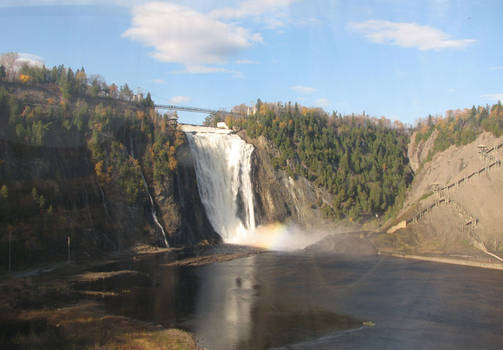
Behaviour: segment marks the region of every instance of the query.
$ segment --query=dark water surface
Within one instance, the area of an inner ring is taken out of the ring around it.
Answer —
[[[171,327],[179,327],[193,332],[201,345],[211,350],[242,349],[442,349],[503,349],[503,272],[491,270],[384,257],[354,258],[320,255],[275,253],[271,252],[236,260],[199,267],[162,267],[163,257],[155,257],[141,268],[153,276],[154,282],[152,288],[134,288],[130,294],[107,302],[108,311],[127,315]],[[375,322],[375,327],[361,326],[363,320]]]

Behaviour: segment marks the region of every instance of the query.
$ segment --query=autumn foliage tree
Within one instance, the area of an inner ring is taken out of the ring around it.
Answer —
[[[118,209],[141,216],[150,205],[143,180],[143,174],[150,189],[162,183],[171,183],[177,167],[176,154],[178,148],[185,140],[183,134],[165,122],[164,118],[152,108],[128,102],[88,97],[86,75],[83,69],[74,73],[61,66],[50,70],[28,68],[22,68],[22,73],[33,77],[24,84],[8,84],[0,87],[0,214],[0,249],[6,240],[4,234],[11,228],[15,262],[34,260],[41,256],[55,258],[65,249],[58,250],[68,235],[72,235],[72,242],[77,245],[79,240],[96,244],[100,248],[115,249],[120,245],[118,228],[111,223],[116,217]],[[8,178],[20,169],[16,162],[8,161],[17,155],[38,172],[36,176],[27,171],[19,178]],[[33,91],[37,91],[28,101],[25,97]],[[62,95],[66,96],[65,103],[60,103]],[[144,221],[137,229],[144,230]],[[47,89],[40,89],[44,84],[48,84]],[[106,222],[101,214],[109,216]],[[0,256],[0,269],[4,266]],[[169,214],[175,218],[176,211]],[[86,91],[82,97],[79,91]]]
[[[415,127],[416,134],[415,141],[420,142],[426,140],[437,130],[437,136],[434,142],[434,145],[427,158],[429,161],[433,155],[446,149],[452,145],[464,145],[472,142],[484,131],[492,133],[496,137],[503,135],[503,107],[500,100],[498,103],[491,106],[481,106],[457,110],[450,110],[446,112],[445,116],[429,116],[426,118],[418,120]]]
[[[412,179],[407,157],[408,131],[403,124],[392,122],[384,118],[373,118],[363,115],[342,116],[335,113],[329,116],[320,108],[308,108],[295,104],[265,103],[258,101],[256,107],[257,113],[246,117],[226,117],[227,124],[233,128],[246,130],[247,135],[252,138],[263,136],[270,140],[279,151],[279,156],[272,159],[275,168],[283,171],[292,177],[302,176],[334,195],[332,203],[324,203],[322,208],[326,215],[338,218],[346,217],[356,219],[377,214],[390,214],[405,195],[406,190]],[[206,122],[213,125],[223,117],[215,116]]]

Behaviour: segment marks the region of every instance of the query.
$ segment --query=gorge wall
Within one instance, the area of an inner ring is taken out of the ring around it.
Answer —
[[[452,146],[442,152],[435,154],[431,161],[423,163],[422,168],[418,171],[410,188],[404,205],[395,222],[407,222],[406,227],[387,235],[395,249],[416,253],[432,253],[458,255],[484,254],[473,247],[482,243],[488,251],[503,256],[503,217],[500,212],[503,207],[503,168],[497,161],[503,161],[503,137],[497,138],[485,131],[473,142],[463,146]],[[424,143],[423,147],[409,148],[411,159],[423,159],[424,149],[434,135]],[[484,145],[490,150],[486,155],[481,154],[479,148]],[[417,163],[416,170],[420,167]]]
[[[417,132],[415,132],[411,135],[411,139],[408,146],[408,150],[407,154],[409,159],[409,163],[413,171],[415,172],[419,169],[421,164],[426,161],[429,153],[433,148],[435,140],[438,135],[438,130],[435,130],[427,140],[422,140],[416,143],[416,138]]]
[[[248,138],[244,131],[237,134],[228,129],[182,125],[179,129],[185,132],[192,155],[183,155],[188,169],[191,165],[195,170],[199,195],[212,227],[222,238],[225,242],[246,244],[255,242],[255,227],[279,222],[299,226],[307,233],[311,230],[319,231],[333,226],[334,222],[324,219],[319,206],[324,203],[330,203],[330,196],[302,177],[295,179],[280,170],[274,170],[273,159],[278,153],[274,146],[263,137],[255,139]]]
[[[56,89],[35,86],[29,87],[19,84],[0,84],[0,251],[0,269],[7,268],[9,247],[12,254],[13,269],[41,261],[62,260],[67,258],[67,243],[70,238],[71,259],[79,259],[98,255],[108,251],[122,250],[140,242],[165,247],[164,230],[170,246],[191,246],[199,244],[212,244],[222,241],[212,229],[197,190],[197,182],[190,153],[187,149],[184,134],[171,127],[152,109],[139,108],[130,103],[112,99],[87,99],[63,100]]]
[[[239,135],[248,142],[254,145],[255,151],[252,155],[252,179],[254,192],[255,210],[257,225],[275,222],[290,222],[298,224],[306,229],[322,229],[326,226],[334,226],[333,221],[326,219],[320,209],[323,203],[327,204],[331,203],[331,197],[329,193],[315,186],[304,177],[292,178],[283,171],[274,169],[272,158],[278,156],[278,150],[263,135],[255,139],[247,137],[246,133],[242,132]]]
[[[85,258],[108,251],[120,250],[141,242],[161,246],[165,246],[163,230],[170,246],[189,246],[220,243],[226,233],[219,235],[214,228],[215,213],[205,208],[198,186],[197,168],[198,164],[190,147],[189,135],[172,130],[165,131],[174,135],[158,145],[146,134],[148,130],[145,126],[128,125],[127,112],[117,107],[117,116],[88,116],[89,129],[77,130],[70,128],[71,137],[59,125],[53,128],[54,135],[40,144],[13,136],[8,114],[3,114],[1,120],[4,129],[0,136],[0,187],[5,186],[8,192],[0,201],[1,212],[0,223],[3,233],[0,245],[6,251],[10,234],[15,267],[20,268],[23,263],[65,259],[67,252],[67,237],[71,238],[71,259]],[[232,134],[232,143],[220,145],[224,152],[228,149],[233,153],[231,144],[245,144],[228,159],[217,148],[213,157],[209,154],[202,154],[213,164],[220,164],[217,160],[241,163],[234,171],[235,183],[233,203],[229,210],[215,207],[221,218],[234,216],[246,230],[252,230],[258,225],[280,222],[298,223],[305,228],[322,227],[323,217],[318,207],[323,201],[330,203],[330,198],[303,178],[294,179],[273,168],[272,159],[278,151],[264,138],[247,139],[246,135]],[[173,170],[167,170],[167,152],[171,150],[176,142],[176,150],[172,159],[177,160]],[[152,124],[157,133],[163,126]],[[53,96],[52,92],[42,92],[44,97]],[[6,266],[6,256],[2,257],[1,265]],[[213,151],[209,145],[202,145],[209,152]],[[109,129],[102,128],[105,123],[110,125]],[[96,111],[101,112],[101,107],[96,106]],[[224,185],[232,179],[224,179]],[[22,256],[30,256],[20,262]],[[222,171],[212,167],[213,172]],[[244,176],[248,172],[248,181]]]
[[[298,225],[307,233],[318,231],[332,232],[343,224],[326,218],[322,210],[340,204],[328,191],[299,175],[288,175],[279,164],[278,159],[288,163],[275,144],[262,135],[251,137],[239,126],[232,130],[213,129],[211,133],[222,134],[229,138],[204,137],[196,141],[191,135],[171,126],[153,109],[120,100],[89,97],[64,100],[56,87],[46,88],[9,83],[0,86],[0,249],[5,252],[10,241],[14,256],[23,262],[66,258],[67,238],[71,238],[72,258],[91,256],[107,251],[121,250],[139,242],[164,246],[163,230],[170,246],[188,246],[214,244],[223,240],[232,241],[231,235],[240,231],[253,231],[254,227],[278,222]],[[418,253],[431,252],[472,255],[475,241],[500,256],[503,249],[502,217],[499,209],[503,207],[503,169],[494,161],[503,159],[503,140],[485,132],[469,145],[450,148],[437,154],[429,161],[437,133],[433,131],[416,143],[414,135],[408,149],[408,158],[416,174],[400,213],[383,227],[402,228],[384,238],[384,245],[393,249]],[[490,151],[481,159],[477,145],[487,145]],[[6,267],[6,255],[0,255],[1,265]],[[433,185],[446,190],[434,194]],[[205,172],[209,175],[203,179],[197,172]],[[210,204],[208,198],[224,201]],[[342,180],[352,176],[350,172]]]
[[[86,146],[56,148],[26,145],[0,139],[0,176],[3,184],[8,184],[8,198],[2,198],[0,220],[3,229],[11,231],[14,251],[21,255],[23,251],[31,251],[31,256],[35,259],[37,255],[59,257],[66,257],[66,237],[70,235],[74,258],[90,256],[102,251],[122,249],[140,242],[163,246],[160,232],[152,217],[150,203],[145,190],[141,191],[138,201],[131,203],[123,191],[112,183],[100,184],[96,176],[94,166]],[[170,245],[177,246],[219,242],[220,238],[212,229],[199,197],[194,170],[189,152],[184,144],[178,149],[177,158],[181,160],[172,178],[158,183],[147,177],[148,186],[153,196],[159,220],[166,231]],[[3,239],[1,248],[7,248],[7,239]],[[17,219],[7,224],[8,217]]]

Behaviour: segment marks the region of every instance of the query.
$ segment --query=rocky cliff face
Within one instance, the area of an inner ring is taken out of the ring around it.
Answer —
[[[419,169],[421,164],[427,159],[429,153],[433,148],[436,139],[438,134],[438,130],[435,130],[432,134],[427,140],[422,140],[416,143],[416,138],[417,132],[414,132],[411,137],[411,140],[408,146],[408,153],[409,163],[413,171],[415,172]]]
[[[116,99],[79,97],[71,100],[62,100],[57,87],[26,86],[22,84],[0,84],[0,250],[6,254],[0,254],[0,270],[8,268],[8,251],[12,252],[12,269],[18,269],[25,265],[41,261],[62,260],[67,258],[69,242],[72,260],[98,255],[106,251],[122,250],[138,242],[164,246],[164,231],[171,246],[187,246],[220,242],[219,237],[212,229],[199,198],[192,161],[183,144],[183,134],[168,125],[154,110]],[[157,215],[154,220],[153,207]]]
[[[140,242],[162,245],[161,234],[152,219],[150,203],[144,190],[137,202],[129,203],[124,194],[112,185],[100,185],[96,177],[94,168],[86,146],[54,148],[26,145],[0,140],[0,177],[3,183],[8,183],[8,198],[0,200],[0,224],[7,221],[7,216],[16,216],[18,221],[10,223],[7,229],[12,230],[14,255],[21,256],[25,253],[35,260],[38,253],[41,257],[66,258],[66,238],[70,235],[73,258],[93,255],[100,251],[115,250]],[[211,227],[199,197],[192,161],[187,146],[181,146],[178,151],[179,164],[172,179],[159,183],[149,181],[148,185],[153,195],[157,213],[168,237],[170,244],[176,246],[217,243],[221,240]],[[1,245],[8,244],[5,239]]]
[[[97,183],[94,176],[94,170],[85,147],[61,148],[31,146],[0,140],[0,155],[2,162],[0,169],[0,177],[3,183],[8,183],[8,198],[3,200],[1,221],[8,221],[7,215],[17,218],[15,222],[11,222],[7,228],[14,238],[14,249],[21,255],[22,251],[32,248],[49,255],[66,256],[66,235],[73,238],[72,244],[80,255],[92,254],[95,249],[115,249],[128,244],[127,239],[135,239],[137,232],[130,232],[136,227],[141,227],[142,208],[122,205],[122,201],[115,201],[120,194],[112,193],[107,197]],[[32,240],[33,247],[26,241]],[[30,258],[37,254],[33,253]]]
[[[278,155],[278,152],[270,142],[262,136],[256,139],[249,139],[244,132],[239,135],[249,143],[254,144],[255,150],[252,156],[252,180],[255,193],[255,214],[257,225],[275,222],[286,222],[291,221],[307,228],[318,228],[334,223],[323,217],[320,208],[323,203],[330,203],[331,199],[329,194],[316,187],[306,179],[302,177],[294,179],[282,171],[275,170],[272,164],[272,158]]]
[[[178,165],[174,179],[174,186],[173,191],[175,200],[179,209],[180,215],[180,224],[176,233],[172,235],[172,239],[175,244],[189,244],[193,245],[200,242],[212,244],[221,242],[221,237],[215,232],[210,223],[201,200],[197,186],[197,182],[192,154],[187,143],[177,149],[177,155]]]

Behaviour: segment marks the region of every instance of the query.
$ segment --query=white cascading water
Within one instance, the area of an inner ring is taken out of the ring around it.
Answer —
[[[251,168],[251,157],[254,147],[243,140],[237,135],[223,132],[217,129],[200,127],[197,131],[189,132],[185,130],[191,151],[194,158],[198,189],[200,196],[208,217],[215,231],[220,234],[224,241],[230,243],[238,243],[244,240],[248,232],[255,230],[255,221],[252,185],[250,176]],[[241,198],[242,209],[238,207],[239,198]]]
[[[160,229],[162,234],[164,246],[168,249],[170,247],[167,240],[166,233],[163,227],[159,221],[157,215],[153,198],[150,193],[148,185],[142,170],[140,166],[140,172],[142,179],[146,192],[148,195],[151,206],[151,211],[153,219],[155,223]],[[133,140],[131,136],[131,134],[129,138],[130,143],[130,147],[131,155],[134,159],[134,153]]]

